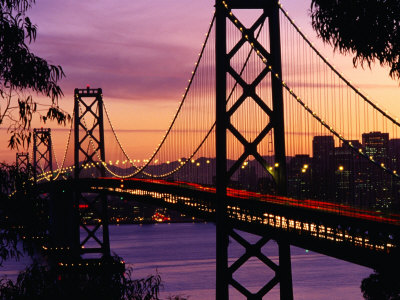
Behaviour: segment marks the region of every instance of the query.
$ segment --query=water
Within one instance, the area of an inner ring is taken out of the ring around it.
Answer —
[[[27,255],[22,255],[18,260],[14,259],[10,259],[2,262],[2,264],[0,267],[0,278],[5,277],[14,281],[16,280],[19,273],[21,271],[27,266],[32,263],[32,259]]]
[[[191,300],[201,299],[199,300],[215,299],[215,225],[210,223],[183,223],[181,224],[126,225],[110,226],[111,244],[112,251],[123,257],[127,265],[133,267],[134,278],[141,278],[157,272],[161,275],[163,286],[161,298],[164,299],[171,295],[189,295]],[[372,273],[371,269],[352,264],[291,246],[294,299],[299,300],[352,300],[363,299],[360,289],[361,280]],[[271,271],[257,260],[252,260],[244,265],[243,269],[239,269],[238,274],[235,278],[252,291],[257,290],[274,276]],[[278,258],[276,244],[270,241],[262,250],[269,258],[276,262]],[[229,257],[237,256],[244,252],[241,246],[231,241]],[[272,299],[279,299],[279,285],[263,298]],[[243,296],[231,292],[231,299],[244,299]]]

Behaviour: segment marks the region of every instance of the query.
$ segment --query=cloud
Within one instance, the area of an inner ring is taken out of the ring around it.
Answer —
[[[193,65],[186,62],[195,60],[197,52],[190,47],[181,47],[161,42],[146,41],[126,44],[112,43],[100,47],[98,42],[79,37],[57,40],[57,36],[41,36],[40,45],[37,49],[40,54],[46,48],[45,56],[53,63],[62,65],[67,76],[62,84],[65,89],[73,90],[74,87],[83,87],[90,83],[92,87],[100,86],[116,97],[123,98],[128,98],[148,93],[146,97],[163,96],[169,97],[184,90],[187,80]]]
[[[67,76],[61,83],[66,96],[77,87],[85,87],[87,83],[94,87],[102,87],[104,92],[113,97],[123,99],[146,100],[157,99],[174,100],[181,95],[185,88],[199,51],[209,19],[212,15],[212,5],[196,13],[196,5],[187,6],[186,1],[176,1],[168,4],[164,1],[153,1],[151,5],[146,1],[137,1],[133,2],[124,0],[118,2],[101,0],[97,1],[82,1],[72,0],[63,2],[44,0],[32,9],[32,20],[38,24],[38,37],[36,43],[32,45],[35,52],[52,63],[62,66]]]

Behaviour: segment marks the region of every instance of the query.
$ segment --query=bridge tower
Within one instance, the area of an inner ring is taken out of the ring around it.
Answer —
[[[16,154],[16,171],[14,180],[10,179],[11,175],[12,174],[8,173],[9,178],[4,178],[1,183],[1,189],[7,193],[10,193],[15,187],[15,189],[19,195],[21,190],[22,191],[24,186],[30,178],[31,174],[31,169],[29,161],[29,153],[20,152]]]
[[[53,170],[52,157],[52,149],[51,132],[50,128],[35,128],[33,131],[33,136],[34,140],[33,145],[33,174],[35,183],[37,179],[37,175],[46,172],[52,174]],[[51,181],[51,175],[50,178]]]
[[[286,164],[284,130],[283,97],[281,82],[276,78],[275,74],[281,75],[281,62],[279,9],[277,0],[216,0],[216,156],[217,164],[216,168],[217,204],[217,268],[216,299],[229,299],[229,287],[234,288],[249,299],[260,299],[279,283],[281,299],[289,300],[293,298],[290,253],[290,245],[284,238],[265,233],[255,245],[247,241],[235,231],[227,216],[227,207],[229,203],[227,196],[227,186],[234,173],[251,154],[263,167],[267,169],[267,163],[258,151],[257,146],[261,143],[266,142],[266,136],[269,132],[273,132],[276,171],[272,174],[275,181],[278,194],[285,195],[286,191]],[[248,97],[256,102],[269,120],[268,124],[252,142],[248,142],[231,122],[231,118]],[[274,278],[268,282],[256,293],[252,293],[234,279],[233,274],[252,257],[256,257],[275,272]],[[246,42],[250,44],[253,48],[266,62],[265,68],[257,75],[253,82],[247,82],[231,65],[231,59]],[[243,146],[243,151],[234,165],[227,170],[227,136],[228,130]],[[229,74],[242,89],[243,93],[231,107],[227,110],[227,78]],[[250,26],[246,27],[234,14],[237,10],[247,10],[256,9],[262,11],[261,16]],[[228,256],[229,238],[233,239],[245,247],[246,253],[232,264],[228,266]],[[267,76],[271,77],[272,108],[256,92],[256,87],[260,84],[261,80]],[[271,239],[277,240],[279,250],[279,265],[275,264],[262,253],[261,248]],[[227,23],[241,31],[241,37],[228,53],[227,44]],[[269,47],[268,51],[258,40],[255,31],[266,21],[268,21],[268,33]]]
[[[22,152],[16,154],[16,165],[18,172],[28,173],[30,171],[29,154],[30,153],[26,153]]]
[[[22,184],[27,180],[28,180],[31,174],[31,168],[29,160],[29,153],[20,152],[22,153],[16,153],[16,168],[17,172],[16,185],[17,190],[19,189],[21,184]]]
[[[106,257],[110,256],[109,231],[108,227],[107,204],[107,197],[103,194],[84,194],[79,191],[79,179],[85,176],[105,177],[105,169],[103,163],[105,159],[103,109],[102,89],[91,89],[88,87],[85,89],[75,89],[74,94],[74,163],[75,166],[74,177],[76,182],[75,205],[76,216],[79,224],[76,229],[77,235],[75,245],[79,245],[78,249],[79,255],[87,253],[94,253]],[[92,166],[90,175],[86,171],[87,166]],[[95,226],[88,226],[87,221],[91,222]],[[79,228],[84,228],[84,233],[80,233]],[[90,246],[88,241],[93,242],[94,246]]]

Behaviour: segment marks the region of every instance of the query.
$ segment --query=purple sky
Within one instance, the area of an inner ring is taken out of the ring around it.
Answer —
[[[110,97],[129,100],[136,100],[173,98],[180,94],[184,87],[187,75],[191,70],[213,12],[212,1],[187,1],[181,0],[167,1],[150,1],[106,1],[102,0],[90,1],[70,0],[66,1],[42,0],[31,10],[30,15],[39,28],[38,37],[34,47],[41,54],[54,63],[62,65],[67,76],[62,85],[67,95],[71,93],[75,87],[84,87],[88,83],[93,87],[102,87],[106,95]]]
[[[36,54],[43,57],[52,63],[62,65],[66,75],[61,83],[65,96],[59,104],[68,111],[72,113],[74,87],[82,88],[89,84],[92,88],[102,87],[104,99],[116,129],[166,129],[177,107],[192,70],[214,10],[214,1],[210,0],[151,0],[118,0],[70,0],[66,1],[40,0],[27,12],[33,23],[38,24],[38,37],[32,48]],[[376,68],[372,70],[354,70],[351,61],[351,57],[344,58],[338,54],[332,55],[332,49],[326,47],[323,51],[346,74],[359,86],[385,106],[391,108],[391,102],[400,100],[400,90],[397,82],[389,79],[387,70]],[[320,47],[324,47],[316,38],[310,26],[311,21],[308,15],[310,0],[285,0],[281,2],[292,17],[314,41]],[[0,153],[4,160],[14,160],[14,154],[6,149],[6,141],[2,135]],[[54,137],[63,143],[64,135],[60,133],[60,137]]]
[[[155,100],[177,102],[192,69],[214,9],[212,0],[195,1],[183,0],[152,0],[119,1],[105,0],[70,0],[66,1],[40,0],[29,12],[32,21],[38,25],[38,37],[33,46],[36,52],[53,63],[62,65],[67,76],[61,83],[67,98],[75,87],[85,87],[87,83],[94,87],[102,87],[106,96],[113,98],[136,101]],[[294,20],[318,43],[310,27],[309,8],[310,0],[296,1],[281,1]],[[344,63],[338,55],[333,59],[338,61],[339,66]],[[329,55],[333,52],[328,48],[325,52]],[[346,62],[352,62],[349,57]],[[347,65],[342,68],[348,69]]]

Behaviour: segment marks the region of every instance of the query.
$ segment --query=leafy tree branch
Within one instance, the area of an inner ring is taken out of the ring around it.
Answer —
[[[65,75],[61,66],[49,64],[46,60],[33,54],[29,49],[29,44],[35,41],[37,33],[37,28],[25,14],[36,0],[0,0],[0,126],[7,122],[10,135],[9,147],[14,148],[29,145],[31,138],[31,124],[33,116],[39,114],[41,121],[54,120],[61,124],[71,120],[71,116],[60,108],[58,102],[63,93],[58,83]],[[47,113],[42,115],[37,109],[38,103],[33,99],[33,94],[46,96],[49,100]]]
[[[400,1],[395,0],[312,0],[311,7],[312,26],[323,41],[331,45],[337,50],[345,54],[352,54],[354,66],[367,64],[370,68],[372,62],[378,61],[383,66],[388,66],[390,69],[389,75],[395,79],[400,79]]]

